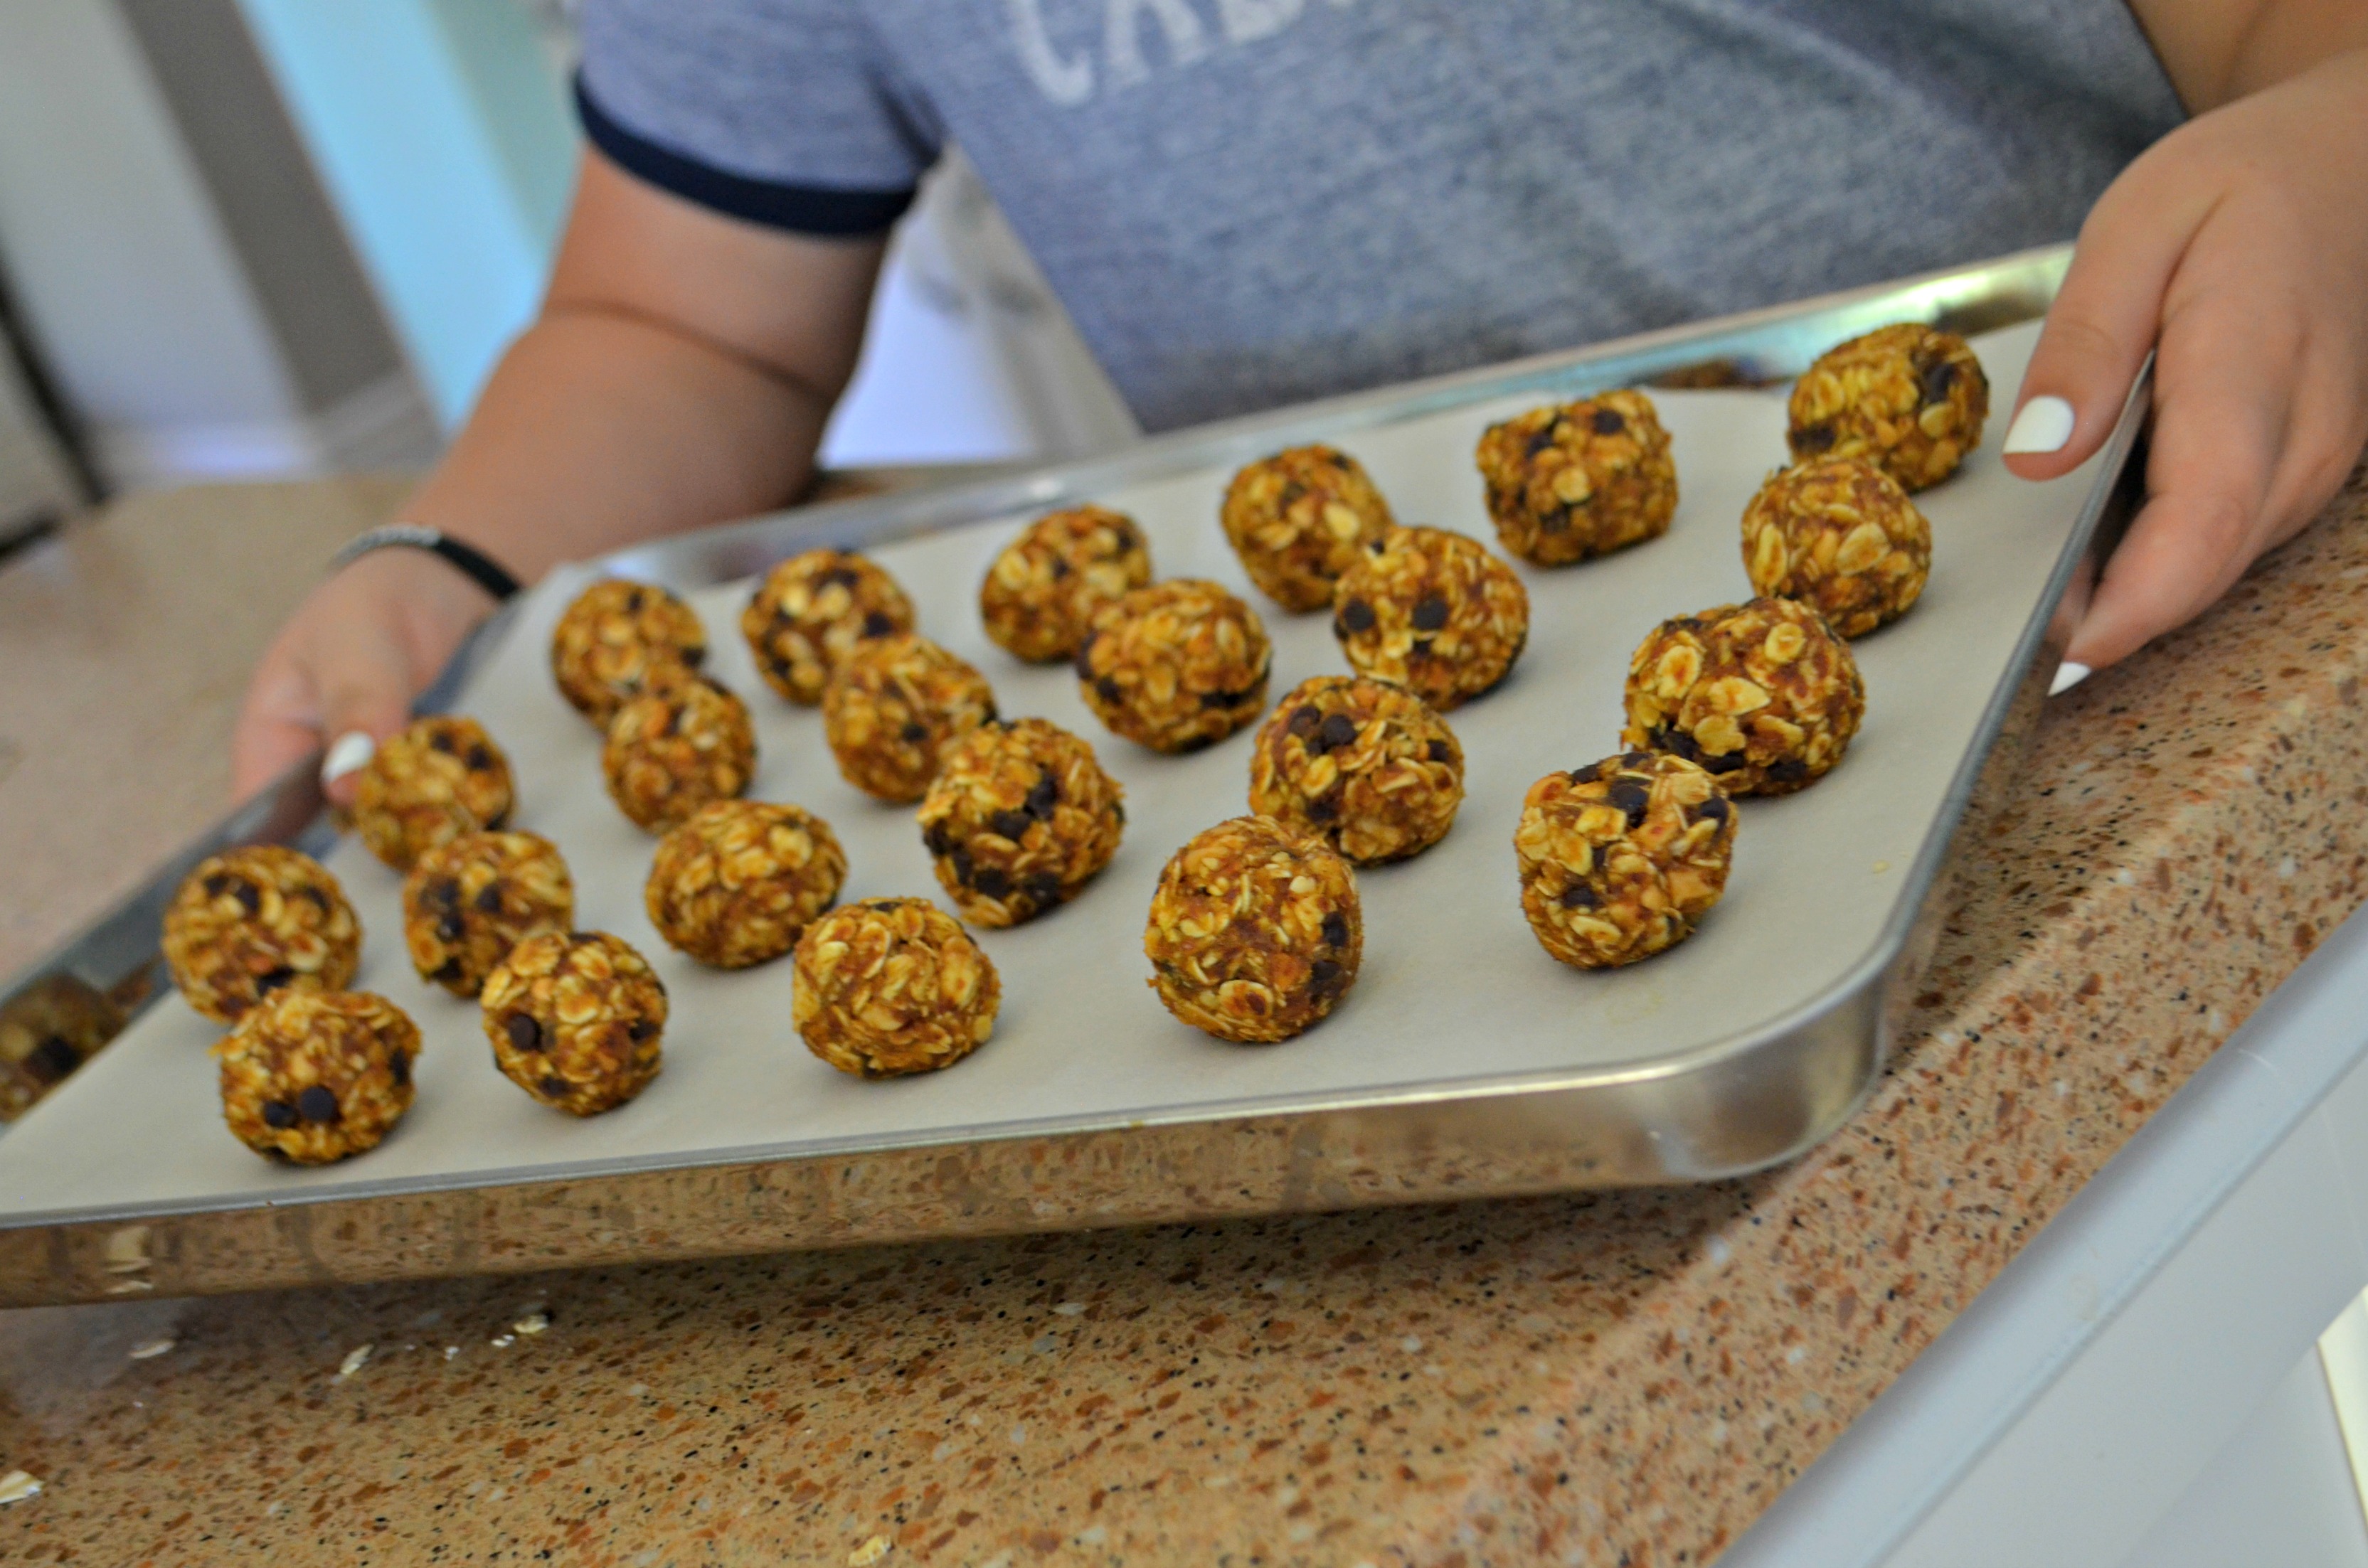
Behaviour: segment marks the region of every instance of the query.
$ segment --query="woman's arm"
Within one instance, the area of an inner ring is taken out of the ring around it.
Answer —
[[[2004,448],[2011,469],[2028,479],[2051,479],[2087,459],[2106,437],[2145,355],[2157,355],[2147,501],[2112,561],[2066,655],[2069,665],[2111,665],[2211,606],[2260,553],[2295,534],[2337,493],[2368,437],[2368,6],[2360,0],[2132,1],[2193,119],[2147,151],[2106,190],[2083,227],[2074,262],[2025,378]]]
[[[507,353],[461,432],[402,515],[473,543],[530,582],[558,562],[780,505],[804,489],[825,420],[853,370],[884,242],[813,240],[724,218],[636,181],[596,154],[587,155],[541,313]],[[255,673],[233,739],[233,791],[243,798],[333,738],[359,731],[377,739],[402,726],[411,702],[493,605],[485,594],[443,562],[419,551],[390,549],[366,556],[321,584],[284,629]]]

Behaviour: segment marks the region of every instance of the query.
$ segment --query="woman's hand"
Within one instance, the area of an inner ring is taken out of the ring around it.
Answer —
[[[2339,491],[2368,439],[2368,51],[2355,50],[2198,117],[2156,144],[2113,182],[2084,224],[2074,261],[2025,377],[2004,447],[2009,470],[2028,479],[2053,479],[2090,456],[2108,437],[2146,352],[2157,353],[2147,500],[2115,554],[2066,653],[2066,664],[2102,668],[2197,615],[2225,594],[2259,555],[2295,535]]]
[[[233,737],[233,795],[242,801],[323,748],[356,733],[379,742],[406,723],[413,697],[430,685],[468,634],[495,608],[492,597],[438,556],[414,549],[385,549],[364,555],[317,586],[277,637],[252,678]],[[355,780],[351,769],[327,783],[331,800],[349,804]]]

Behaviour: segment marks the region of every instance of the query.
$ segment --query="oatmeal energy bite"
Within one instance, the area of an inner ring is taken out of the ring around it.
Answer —
[[[1072,659],[1098,608],[1152,580],[1152,560],[1139,528],[1125,515],[1097,506],[1083,506],[1038,517],[996,557],[980,588],[980,608],[985,631],[996,642],[1019,658],[1039,664]]]
[[[262,997],[284,987],[318,993],[341,990],[351,982],[358,966],[361,931],[354,913],[334,876],[308,856],[283,846],[258,845],[233,849],[202,861],[181,884],[164,917],[161,947],[176,984],[192,1008],[218,1022],[233,1023]]]
[[[669,945],[711,966],[734,970],[768,961],[788,952],[807,926],[835,902],[847,872],[846,856],[827,823],[794,805],[734,801],[707,805],[661,840],[644,891],[645,907],[654,925]]]
[[[1305,612],[1329,606],[1335,582],[1354,559],[1358,545],[1378,537],[1394,521],[1386,503],[1357,460],[1328,446],[1312,445],[1287,449],[1243,467],[1233,478],[1221,506],[1221,523],[1254,585],[1290,612]]]
[[[1250,810],[1309,836],[1322,839],[1360,867],[1406,858],[1429,847],[1448,833],[1463,800],[1463,754],[1456,737],[1430,707],[1404,687],[1367,677],[1318,676],[1307,680],[1281,700],[1259,731],[1250,762]]]
[[[757,767],[756,742],[750,717],[741,699],[709,677],[695,675],[629,700],[615,712],[602,751],[602,768],[610,794],[628,819],[653,832],[672,827],[709,802],[744,793]]]
[[[1742,556],[1754,589],[1762,596],[1799,600],[1818,610],[1842,637],[1859,637],[1906,613],[1919,598],[1929,576],[1931,549],[1930,524],[1903,490],[1881,469],[1859,458],[1814,459],[1772,474],[1748,506],[1742,519]]]
[[[987,926],[1008,926],[1036,917],[1073,897],[1111,859],[1123,832],[1122,789],[1102,769],[1088,744],[1049,722],[1031,718],[1009,723],[991,722],[973,731],[951,748],[917,815],[939,881],[967,921]]]
[[[926,639],[907,633],[863,644],[837,666],[822,698],[825,734],[846,781],[878,799],[899,803],[919,801],[936,774],[947,749],[957,740],[997,715],[992,688],[974,667]]]
[[[1366,544],[1336,589],[1333,628],[1349,662],[1360,673],[1406,686],[1442,712],[1492,689],[1507,676],[1526,642],[1530,612],[1526,590],[1511,571],[1477,542],[1459,533],[1427,528],[1399,528]]]
[[[414,1102],[413,1063],[421,1048],[420,1032],[410,1018],[382,996],[366,993],[282,990],[248,1011],[233,1032],[212,1049],[220,1061],[220,1085],[225,1120],[233,1135],[261,1154],[307,1165],[331,1163],[376,1147]]]
[[[1199,579],[1172,579],[1133,591],[1099,611],[1074,662],[1085,701],[1114,733],[1158,751],[1175,753],[1202,749],[1255,720],[1264,701],[1271,652],[1263,624],[1249,606],[1217,584]]]
[[[1624,745],[1672,753],[1710,771],[1730,796],[1793,793],[1822,776],[1840,761],[1864,714],[1864,690],[1851,651],[1815,610],[1795,601],[1764,597],[1666,621],[1646,637],[1633,657],[1626,684]]]
[[[519,943],[488,978],[482,994],[483,1021],[498,1069],[536,1100],[575,1115],[590,1117],[635,1098],[660,1072],[662,1033],[669,1013],[665,987],[635,949],[610,934],[579,931],[536,935]]]
[[[1877,463],[1907,492],[1922,490],[1946,478],[1978,444],[1989,400],[1987,378],[1977,358],[1962,336],[1915,323],[1902,323],[1878,329],[1828,350],[1796,381],[1789,402],[1789,440],[1793,458],[1860,457]]]
[[[468,998],[476,998],[492,970],[525,937],[546,932],[565,932],[573,926],[574,892],[569,870],[553,843],[532,833],[503,832],[469,835],[431,849],[416,862],[403,888],[404,927],[406,949],[419,978]]]
[[[705,632],[694,610],[669,591],[657,586],[612,578],[594,585],[570,604],[554,629],[551,653],[554,677],[564,698],[596,724],[605,725],[620,702],[645,690],[653,676],[699,666],[706,653]]]
[[[1321,843],[1261,816],[1223,822],[1190,840],[1167,863],[1153,897],[1144,946],[1155,970],[1150,985],[1177,1017],[1220,1039],[1267,1044],[1294,1037],[1327,1015],[1355,983],[1361,958],[1361,911],[1354,877],[1347,860]]]
[[[1723,894],[1736,826],[1736,811],[1709,772],[1666,753],[1633,751],[1570,772],[1547,775],[1530,787],[1514,838],[1523,909],[1538,940],[1550,955],[1566,964],[1587,969],[1622,966],[1659,952],[1684,939]]]
[[[809,707],[821,701],[830,672],[861,644],[912,631],[916,621],[909,598],[888,574],[859,553],[819,548],[785,560],[772,568],[744,610],[741,626],[761,676],[782,699]]]
[[[1556,407],[1537,408],[1487,428],[1477,446],[1476,462],[1485,483],[1487,508],[1506,550],[1542,566],[1575,562],[1658,537],[1668,530],[1678,502],[1677,476],[1668,439],[1651,400],[1642,392],[1620,390]]]
[[[476,721],[458,715],[420,718],[382,743],[358,776],[352,814],[359,835],[376,857],[394,869],[406,870],[423,852],[460,835],[504,825],[513,806],[513,784],[507,760]]]
[[[832,912],[810,926],[795,948],[791,1017],[811,1051],[836,1069],[866,1078],[882,1078],[942,1069],[962,1059],[990,1037],[999,1005],[999,980],[992,962],[960,923],[922,898],[871,899]]]

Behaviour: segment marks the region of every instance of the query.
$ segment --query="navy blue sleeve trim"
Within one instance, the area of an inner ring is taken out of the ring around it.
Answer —
[[[575,104],[587,137],[611,162],[643,180],[695,203],[739,219],[806,234],[838,237],[873,235],[886,231],[912,205],[916,189],[858,189],[768,182],[719,170],[643,138],[615,121],[593,100],[579,75],[575,86]]]

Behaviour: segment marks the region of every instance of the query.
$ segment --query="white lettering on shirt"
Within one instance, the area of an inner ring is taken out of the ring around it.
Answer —
[[[1246,43],[1278,33],[1298,19],[1305,0],[1217,0],[1217,7],[1227,38],[1235,44]]]
[[[1202,25],[1187,0],[1108,0],[1105,22],[1105,48],[1110,85],[1115,88],[1137,85],[1148,79],[1149,72],[1142,51],[1139,27],[1140,14],[1147,9],[1155,16],[1165,34],[1170,62],[1181,65],[1200,58],[1206,51]]]
[[[1068,108],[1084,103],[1093,96],[1095,83],[1091,59],[1084,54],[1065,60],[1055,51],[1041,8],[1041,0],[1007,0],[1007,8],[1023,67],[1039,90],[1053,102]]]

